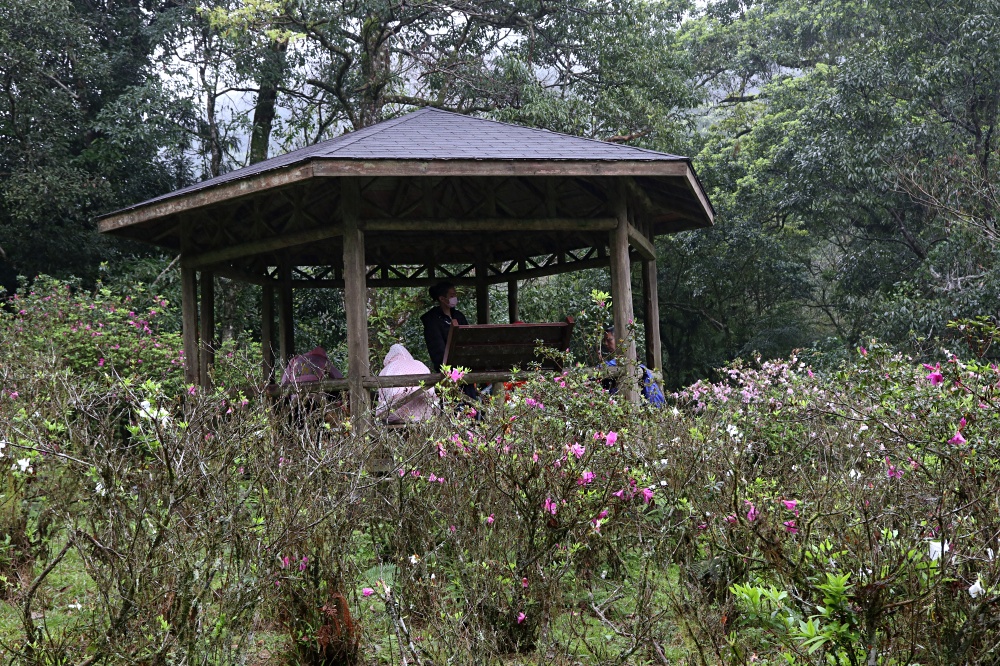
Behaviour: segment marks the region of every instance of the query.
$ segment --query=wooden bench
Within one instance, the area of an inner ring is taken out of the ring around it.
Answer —
[[[534,361],[547,369],[561,369],[558,360],[538,353],[540,347],[564,351],[568,350],[574,323],[573,319],[568,317],[565,322],[497,325],[492,324],[480,325],[452,326],[449,330],[444,357],[443,365],[466,368],[474,373],[487,372],[508,372],[514,369],[524,369]]]

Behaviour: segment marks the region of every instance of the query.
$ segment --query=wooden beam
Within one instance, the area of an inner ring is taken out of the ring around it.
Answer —
[[[635,383],[629,379],[635,376],[636,356],[635,337],[629,334],[629,327],[634,321],[631,281],[631,264],[629,255],[628,220],[627,201],[623,186],[615,194],[614,205],[619,222],[617,229],[610,233],[611,285],[615,333],[616,341],[629,340],[624,353],[625,373],[623,381],[619,383],[619,390],[627,400],[635,403],[638,399]]]
[[[370,406],[369,395],[363,386],[370,373],[369,362],[366,271],[364,233],[359,226],[360,202],[359,182],[353,178],[345,178],[341,182],[340,216],[344,225],[344,237],[343,258],[345,287],[344,295],[347,324],[348,358],[348,378],[350,390],[350,413],[358,432],[364,432]]]
[[[652,370],[662,368],[662,352],[658,300],[657,265],[656,260],[642,260],[642,277],[644,308],[645,334],[646,345],[645,354],[645,365]]]
[[[633,224],[629,223],[627,229],[628,240],[631,246],[636,249],[643,259],[656,261],[656,252],[655,247],[651,241],[638,229]]]
[[[206,389],[211,389],[211,367],[214,363],[215,333],[215,300],[214,277],[212,272],[202,271],[199,279],[201,296],[200,303],[200,332],[199,359],[200,385]]]
[[[714,209],[694,171],[688,164],[684,175],[687,186],[701,205],[702,210],[710,227],[714,222]]]
[[[476,264],[475,273],[477,324],[486,324],[490,323],[489,283],[488,268],[488,263],[483,259],[479,259]]]
[[[518,297],[518,279],[507,281],[508,316],[509,323],[513,323],[520,320]]]
[[[240,244],[209,251],[186,258],[187,265],[197,268],[208,266],[233,260],[308,244],[343,235],[343,226],[339,224],[332,224],[324,227],[299,231],[273,237],[261,239]]]
[[[368,219],[363,224],[364,231],[373,232],[493,232],[500,231],[607,231],[616,227],[617,221],[613,218],[569,218],[563,217],[519,219],[490,217],[479,219],[460,219],[454,218],[432,219]]]
[[[294,329],[293,283],[291,279],[291,265],[285,264],[280,269],[281,275],[278,286],[279,290],[278,326],[279,338],[279,354],[282,368],[286,367],[295,352]]]
[[[184,355],[185,384],[199,384],[198,311],[198,295],[197,276],[195,270],[182,266],[181,271],[182,313],[182,331]]]
[[[262,287],[261,314],[261,331],[262,365],[263,376],[265,385],[274,379],[274,318],[274,287],[269,285]]]
[[[400,177],[430,176],[445,177],[475,177],[518,176],[529,177],[552,176],[584,177],[591,176],[651,176],[684,177],[689,168],[686,160],[529,160],[402,160],[380,159],[376,160],[316,160],[312,162],[313,174],[318,177],[364,176],[375,177],[389,176]]]
[[[215,185],[193,186],[196,190],[192,192],[185,192],[186,188],[153,200],[108,215],[99,220],[98,225],[100,233],[106,233],[151,220],[179,214],[188,211],[252,195],[312,178],[313,174],[312,164],[307,162],[283,169],[263,172],[234,180],[231,175],[225,182]]]
[[[444,380],[444,375],[440,373],[382,376],[372,376],[362,382],[366,394],[368,389],[411,387],[424,385],[432,386]],[[269,385],[266,390],[267,394],[273,396],[301,393],[350,390],[350,379],[339,379],[303,383],[296,385]],[[462,385],[477,383],[483,384],[508,381],[519,375],[524,376],[530,373],[498,372],[471,372],[465,374],[458,383]],[[593,368],[587,375],[597,378],[620,377],[623,369],[616,367]],[[549,376],[555,373],[545,373]]]

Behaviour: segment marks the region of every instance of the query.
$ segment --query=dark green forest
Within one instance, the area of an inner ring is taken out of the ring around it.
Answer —
[[[775,357],[810,348],[816,358],[838,358],[871,336],[917,356],[960,341],[948,339],[950,319],[999,315],[1000,259],[995,248],[1000,94],[1000,0],[820,0],[816,2],[579,0],[20,0],[0,4],[0,279],[10,293],[40,274],[125,291],[140,283],[169,295],[177,290],[172,257],[96,234],[95,217],[134,202],[426,106],[691,156],[718,212],[715,228],[658,239],[660,319],[668,384],[687,384],[736,357]],[[561,317],[581,294],[607,286],[599,272],[531,283],[521,292],[526,315]],[[329,342],[343,330],[337,295],[298,302],[303,339]],[[248,288],[223,282],[219,290],[222,336],[240,339],[254,320],[255,294]],[[375,294],[373,316],[391,317],[395,304]]]

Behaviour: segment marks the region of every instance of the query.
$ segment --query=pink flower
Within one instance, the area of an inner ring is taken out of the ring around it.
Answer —
[[[517,620],[518,624],[519,624],[523,623],[526,619],[526,614],[522,612],[521,611],[518,615]]]
[[[105,363],[105,359],[103,357],[99,359],[98,364],[97,362],[98,367],[103,367]]]
[[[188,394],[192,396],[196,395],[197,391],[197,387],[193,385],[188,388]]]
[[[442,458],[447,456],[447,451],[441,443],[438,443],[438,453],[439,457],[443,457]]]
[[[558,507],[558,504],[549,497],[547,497],[543,504],[543,511],[551,513],[551,515],[556,515]]]
[[[797,500],[782,500],[782,503],[787,510],[791,511],[795,511],[797,506]]]
[[[288,556],[284,556],[281,560],[281,568],[288,568],[290,564],[290,559]]]
[[[400,468],[398,473],[400,477],[404,477],[406,473],[404,469],[402,468]]]
[[[436,482],[438,477],[437,478],[435,474],[431,473],[428,478],[428,482],[432,483]]]
[[[755,505],[747,501],[746,503],[749,504],[750,507],[747,513],[747,518],[748,522],[753,522],[758,518],[760,514],[758,510]]]
[[[868,350],[863,346],[859,348],[859,350],[862,356],[867,356]]]
[[[731,524],[735,524],[738,522],[738,518],[734,515],[729,515],[724,518],[724,519],[727,523]]]
[[[940,363],[938,363],[934,366],[930,366],[929,364],[924,364],[924,368],[931,371],[925,378],[934,386],[935,386],[943,382],[943,375],[940,371]]]
[[[464,377],[465,373],[457,368],[452,370],[448,373],[448,377],[454,382],[458,382]]]
[[[486,524],[491,525],[495,522],[494,514],[490,514],[486,519]]]
[[[9,397],[12,399],[16,399],[19,397],[19,393],[16,391],[12,391],[11,393],[10,391]]]
[[[365,597],[370,597],[373,593],[374,595],[374,591],[372,588],[366,587],[362,589],[362,595]]]
[[[585,453],[585,447],[584,447],[578,443],[575,443],[569,447],[569,452],[576,456],[577,459],[581,458]]]
[[[798,529],[796,526],[796,521],[790,520],[791,521],[786,521],[782,524],[786,527],[785,528],[788,533],[793,534],[797,533]]]
[[[653,500],[654,490],[648,487],[641,490],[644,500],[644,502],[648,504]]]
[[[611,446],[615,444],[618,438],[618,434],[614,431],[609,431],[605,438],[605,441],[608,446]]]
[[[532,407],[537,408],[543,410],[545,409],[544,404],[540,401],[536,400],[530,397],[525,399],[525,403],[528,407]]]
[[[885,461],[888,467],[887,472],[887,478],[892,479],[901,479],[905,473],[899,469],[894,465],[890,463],[890,459],[886,456]]]
[[[599,512],[598,518],[603,520],[603,519],[607,518],[608,514],[608,510],[607,509],[603,509],[603,510]]]
[[[960,431],[956,431],[955,435],[947,442],[953,445],[959,445],[964,444],[968,441],[964,437]]]
[[[304,571],[307,567],[308,562],[308,558],[307,556],[303,556],[301,561],[299,565],[299,571]]]
[[[582,473],[580,479],[577,480],[578,485],[586,485],[592,483],[596,476],[593,472],[587,470]]]
[[[529,587],[529,583],[528,579],[525,577],[521,580],[522,588],[526,589]]]
[[[966,418],[962,417],[959,422],[958,429],[960,431],[966,427],[967,423]]]

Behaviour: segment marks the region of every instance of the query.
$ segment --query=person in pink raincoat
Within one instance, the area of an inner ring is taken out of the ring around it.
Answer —
[[[435,404],[435,393],[433,389],[423,390],[419,387],[411,387],[385,388],[379,389],[376,415],[385,418],[390,422],[409,422],[423,420],[435,414],[437,410]],[[413,358],[409,351],[402,344],[393,344],[386,356],[380,376],[393,376],[419,374],[430,374],[429,368],[422,362]],[[410,398],[416,391],[421,393]]]
[[[281,385],[296,384],[331,379],[343,379],[343,375],[329,359],[324,348],[316,347],[308,353],[294,356],[289,362],[282,376]]]

